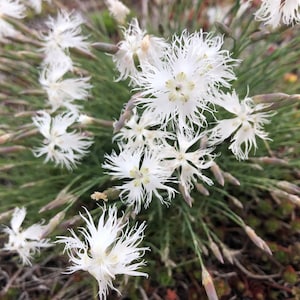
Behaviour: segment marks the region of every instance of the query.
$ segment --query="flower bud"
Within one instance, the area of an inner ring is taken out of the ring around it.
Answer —
[[[217,244],[210,239],[209,244],[209,246],[211,250],[217,259],[223,264],[224,264],[224,261],[221,253],[218,246],[217,245]]]
[[[258,163],[262,163],[272,165],[279,165],[288,166],[288,162],[286,160],[280,159],[276,157],[259,157],[255,158],[250,158],[251,161]]]
[[[8,133],[5,134],[0,136],[0,144],[3,144],[9,141],[13,135],[14,134]]]
[[[183,185],[179,184],[179,190],[183,197],[186,203],[191,207],[192,207],[192,202],[193,204],[194,200],[191,196],[187,190]]]
[[[272,103],[284,100],[288,98],[289,96],[288,94],[282,93],[273,93],[269,94],[265,94],[253,96],[252,99],[255,104],[266,103]]]
[[[225,180],[224,182],[224,177],[220,168],[215,162],[213,162],[210,168],[213,174],[217,181],[220,185],[224,186]]]
[[[39,213],[56,208],[61,206],[69,202],[76,201],[78,197],[73,194],[67,192],[67,189],[69,188],[65,188],[61,191],[60,191],[56,198],[52,201],[44,206],[39,210]]]
[[[223,175],[225,180],[234,185],[239,186],[240,186],[240,184],[239,180],[228,172],[222,172]]]
[[[245,208],[244,207],[242,203],[235,197],[230,195],[228,195],[228,197],[234,205],[241,209]]]
[[[0,154],[7,154],[11,153],[20,152],[26,150],[27,148],[23,146],[19,145],[13,145],[15,146],[1,147],[0,148]]]
[[[117,45],[100,42],[96,42],[98,43],[93,43],[92,46],[96,49],[106,53],[113,54],[115,54],[119,49]]]
[[[209,300],[218,300],[218,297],[213,283],[211,275],[210,275],[207,270],[203,265],[202,268],[202,283],[204,287]]]
[[[256,244],[256,246],[263,250],[269,254],[272,255],[272,253],[269,247],[264,240],[259,237],[251,227],[247,226],[245,226],[245,230],[250,239]]]
[[[232,264],[234,264],[235,256],[235,251],[231,250],[230,250],[225,246],[223,244],[222,248],[222,252],[225,258]]]
[[[281,190],[273,190],[272,193],[272,195],[279,198],[280,199],[286,199],[290,201],[298,206],[300,206],[300,197],[299,197],[296,195],[291,194]]]
[[[284,190],[289,193],[294,194],[300,194],[300,188],[298,186],[287,181],[280,181],[278,182],[277,183],[277,187],[278,187]]]
[[[208,190],[202,185],[204,184],[196,183],[195,186],[198,191],[202,194],[206,196],[209,196],[210,194]]]

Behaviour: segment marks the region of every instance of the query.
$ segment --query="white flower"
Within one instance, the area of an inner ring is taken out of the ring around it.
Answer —
[[[267,106],[264,104],[255,105],[251,98],[246,97],[244,100],[240,101],[235,91],[231,94],[220,94],[218,99],[217,96],[214,102],[229,112],[235,115],[235,117],[230,119],[218,120],[216,126],[211,131],[210,144],[216,144],[222,142],[235,132],[235,134],[231,139],[231,144],[229,148],[238,159],[247,159],[250,151],[252,147],[257,148],[256,139],[256,135],[262,139],[267,139],[267,133],[263,131],[263,125],[270,122],[267,118],[271,116],[271,113],[263,112],[258,112]]]
[[[72,237],[58,237],[60,243],[65,243],[65,250],[68,254],[72,265],[68,268],[69,274],[81,270],[88,272],[98,280],[99,290],[99,296],[100,300],[106,300],[109,288],[113,289],[119,292],[113,285],[113,281],[117,275],[142,276],[146,276],[148,274],[138,271],[146,263],[143,261],[139,261],[144,254],[150,248],[142,247],[138,247],[144,236],[145,222],[138,226],[137,224],[132,228],[129,227],[128,220],[126,223],[123,218],[118,219],[116,205],[107,209],[103,207],[103,212],[96,226],[94,223],[92,217],[86,209],[87,218],[80,214],[82,218],[86,223],[86,227],[79,230],[85,241],[81,241],[74,231],[70,230]]]
[[[168,168],[164,167],[161,160],[156,152],[141,148],[139,149],[125,149],[118,155],[114,152],[110,155],[105,155],[106,161],[103,165],[103,168],[110,170],[109,174],[114,176],[119,179],[125,179],[126,181],[123,185],[115,187],[122,191],[120,195],[121,199],[125,201],[130,206],[134,206],[135,213],[139,213],[143,204],[146,209],[152,200],[152,196],[156,196],[163,204],[167,202],[157,190],[165,190],[168,194],[167,201],[170,201],[173,197],[175,193],[174,189],[165,185],[166,182],[170,182],[172,173]]]
[[[1,17],[5,16],[13,18],[20,19],[25,17],[25,6],[20,3],[19,0],[1,0],[0,3],[0,39],[4,38],[5,37],[11,37],[17,34],[17,32],[12,25]]]
[[[147,64],[144,65],[136,80],[137,89],[141,89],[141,95],[145,98],[139,98],[136,102],[145,108],[147,112],[152,113],[152,118],[158,120],[164,128],[170,121],[175,128],[183,128],[196,126],[203,126],[206,120],[203,111],[209,109],[208,105],[211,100],[212,93],[221,86],[230,87],[229,81],[235,78],[230,62],[236,62],[230,58],[228,52],[220,49],[223,43],[222,38],[218,37],[213,38],[209,35],[202,32],[196,33],[190,35],[184,31],[180,37],[174,36],[171,50],[167,52],[161,61],[156,61],[155,65]]]
[[[56,111],[59,107],[65,107],[71,111],[75,113],[79,107],[71,102],[74,100],[85,100],[88,96],[88,91],[92,86],[88,82],[90,78],[86,77],[76,78],[72,78],[64,79],[62,78],[68,70],[68,69],[61,66],[53,65],[44,68],[40,76],[40,83],[46,92],[47,92],[49,104],[50,104],[52,108],[52,112]]]
[[[120,74],[119,78],[116,80],[123,80],[130,76],[135,76],[138,72],[137,65],[142,66],[146,62],[152,63],[162,56],[168,45],[162,38],[159,38],[146,34],[146,32],[141,30],[138,23],[137,19],[133,19],[129,26],[127,30],[124,30],[124,40],[118,44],[118,49],[117,53],[113,55],[113,60]],[[138,62],[135,60],[138,59]]]
[[[59,12],[56,19],[50,17],[46,23],[49,29],[48,34],[42,36],[44,43],[43,51],[45,52],[44,64],[57,65],[66,65],[70,67],[72,66],[72,62],[69,57],[67,51],[71,48],[75,48],[85,52],[89,52],[88,43],[85,37],[81,35],[81,26],[84,22],[80,14],[75,13],[71,13],[61,10],[63,11]]]
[[[288,25],[294,24],[300,22],[300,0],[262,0],[261,6],[255,14],[256,19],[263,22],[267,25],[269,25],[274,28],[278,27],[281,23]]]
[[[211,33],[206,33],[201,30],[201,31],[190,34],[184,31],[181,36],[182,37],[177,38],[179,43],[184,49],[187,57],[192,56],[196,56],[199,69],[201,80],[205,82],[210,89],[225,87],[230,88],[231,82],[236,79],[233,68],[239,64],[241,61],[231,58],[229,51],[222,49],[224,41],[222,36],[215,36]]]
[[[202,170],[210,167],[213,161],[210,153],[214,150],[210,148],[204,149],[199,149],[199,145],[195,144],[200,142],[201,136],[200,134],[192,135],[191,132],[186,132],[178,131],[177,134],[177,139],[174,146],[168,146],[162,149],[162,156],[166,159],[165,162],[168,167],[173,171],[177,170],[179,174],[179,182],[182,186],[186,194],[190,192],[193,187],[195,182],[199,179],[205,182],[210,185],[214,184],[209,178],[202,174]],[[193,146],[196,147],[193,151]]]
[[[126,17],[130,12],[130,11],[127,6],[124,5],[121,1],[117,0],[105,0],[106,4],[108,7],[110,13],[117,22],[121,24],[124,24]]]
[[[7,251],[16,251],[20,256],[22,260],[23,264],[31,265],[31,262],[32,256],[42,248],[50,247],[51,245],[48,239],[43,239],[41,238],[45,228],[45,226],[38,224],[34,224],[26,229],[22,230],[21,226],[23,222],[26,215],[26,208],[17,208],[16,206],[10,223],[12,228],[6,227],[2,230],[9,235],[8,243],[5,244],[3,249]]]
[[[54,161],[56,165],[64,166],[69,169],[72,169],[84,155],[88,152],[87,149],[92,143],[91,139],[73,131],[68,133],[67,130],[76,120],[77,116],[71,113],[55,116],[53,119],[47,112],[39,111],[37,116],[33,118],[33,122],[40,132],[45,138],[43,142],[43,146],[32,150],[35,156],[39,157],[45,154],[46,155],[45,162]]]
[[[114,140],[122,141],[123,147],[140,148],[145,146],[154,147],[163,144],[166,138],[172,138],[172,135],[168,132],[163,130],[155,129],[159,125],[158,121],[152,118],[152,115],[145,112],[139,117],[135,109],[133,115],[126,123],[122,128],[119,133],[114,136]]]
[[[41,13],[42,5],[42,0],[23,0],[26,4],[34,9],[36,13]],[[49,4],[51,0],[45,0],[43,1],[47,1]]]

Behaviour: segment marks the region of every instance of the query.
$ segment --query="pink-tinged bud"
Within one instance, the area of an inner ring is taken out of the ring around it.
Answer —
[[[213,174],[217,181],[220,185],[224,186],[225,181],[221,170],[219,166],[214,162],[213,162],[210,168]]]
[[[194,200],[189,193],[185,187],[183,187],[180,183],[179,186],[179,190],[183,197],[186,203],[191,207],[192,207],[192,202],[193,204]]]
[[[224,264],[223,256],[222,255],[219,248],[216,243],[211,240],[209,242],[209,246],[211,250],[217,259],[223,264]]]
[[[240,183],[238,179],[229,173],[227,172],[222,172],[223,175],[225,180],[234,185],[239,186],[240,186]]]
[[[129,120],[132,114],[132,111],[135,106],[135,102],[137,101],[140,96],[140,93],[136,93],[136,94],[131,97],[131,98],[127,103],[124,110],[119,119],[119,120],[114,123],[114,133],[116,133],[121,130],[122,127],[124,127],[127,121],[128,120]]]
[[[29,103],[28,102],[24,100],[12,99],[8,99],[2,102],[6,105],[20,106],[24,107],[22,106],[29,106]]]
[[[20,152],[26,150],[27,148],[23,146],[19,145],[13,145],[15,146],[1,147],[0,148],[0,154],[7,154],[11,153]]]
[[[41,208],[39,211],[39,213],[56,208],[61,206],[65,204],[65,203],[69,203],[77,200],[78,196],[76,196],[73,194],[67,192],[68,188],[64,188],[66,189],[61,190],[55,199]]]
[[[254,42],[254,41],[258,41],[262,40],[266,38],[270,35],[270,32],[264,31],[257,31],[253,33],[250,36],[250,40]]]
[[[300,206],[300,197],[299,197],[296,195],[291,194],[281,190],[273,190],[271,193],[274,198],[274,196],[280,199],[288,200],[297,205],[298,206]]]
[[[245,208],[244,207],[242,203],[235,197],[230,195],[228,195],[228,197],[234,205],[241,209]]]
[[[262,171],[264,170],[262,166],[258,164],[250,163],[252,164],[248,164],[249,167],[255,170]]]
[[[75,227],[73,226],[81,220],[81,217],[78,215],[77,215],[73,217],[72,218],[67,220],[63,222],[59,225],[59,228],[64,229]]]
[[[119,49],[117,45],[111,44],[101,42],[97,42],[92,44],[92,47],[103,52],[111,54],[115,54]]]
[[[205,267],[203,265],[202,270],[202,283],[204,287],[209,300],[218,300],[218,298],[213,282],[212,278]]]
[[[24,90],[20,92],[20,95],[33,95],[42,96],[46,93],[41,89],[26,89],[28,90]],[[27,105],[29,105],[28,101],[27,103],[26,101]]]
[[[277,187],[278,187],[284,190],[289,193],[294,194],[300,194],[300,188],[298,186],[287,181],[280,181],[278,182],[277,183]]]
[[[264,240],[259,237],[251,227],[247,226],[245,226],[245,230],[250,239],[256,244],[256,246],[263,250],[269,254],[272,255],[272,253],[269,247]]]
[[[38,129],[31,129],[31,130],[24,132],[13,137],[13,139],[14,141],[19,140],[32,136],[36,135],[39,132]]]
[[[255,104],[266,103],[272,103],[284,100],[290,97],[288,96],[290,95],[283,93],[273,93],[269,94],[265,94],[253,96],[252,99]]]
[[[202,244],[199,243],[199,248],[200,248],[202,253],[206,256],[210,255],[209,254],[209,252],[207,248],[204,244],[200,243]]]
[[[21,111],[21,112],[14,114],[14,117],[18,118],[21,117],[21,118],[26,117],[32,117],[36,115],[36,111]]]
[[[201,184],[200,183],[196,183],[195,186],[198,191],[202,194],[206,196],[209,196],[210,194],[208,190]]]
[[[3,144],[11,140],[11,139],[13,135],[14,134],[7,133],[5,134],[0,136],[0,144]]]
[[[225,246],[223,244],[222,250],[224,257],[232,264],[234,264],[235,256],[235,251],[230,250]]]
[[[258,163],[268,164],[273,165],[279,165],[288,166],[288,162],[285,160],[274,157],[259,157],[257,158],[248,158],[252,161]]]

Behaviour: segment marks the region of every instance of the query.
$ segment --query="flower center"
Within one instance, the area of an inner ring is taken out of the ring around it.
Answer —
[[[190,99],[190,95],[193,90],[195,87],[195,85],[193,81],[188,80],[186,74],[183,72],[181,72],[176,75],[174,79],[169,79],[171,80],[166,81],[165,86],[168,90],[168,95],[169,101],[174,102],[178,100],[179,101],[185,103]]]
[[[133,182],[135,187],[139,186],[142,184],[147,184],[150,182],[149,175],[149,169],[144,167],[143,166],[140,170],[135,167],[130,172],[130,176],[134,179]]]

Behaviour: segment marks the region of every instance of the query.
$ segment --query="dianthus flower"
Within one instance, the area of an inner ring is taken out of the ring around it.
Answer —
[[[202,174],[202,170],[209,168],[212,164],[213,161],[210,153],[214,150],[209,148],[205,149],[199,149],[199,145],[194,149],[196,143],[198,143],[201,138],[201,134],[196,134],[194,135],[190,132],[178,131],[176,137],[175,141],[174,146],[167,146],[162,149],[162,156],[166,159],[165,162],[168,167],[172,169],[172,173],[177,169],[179,180],[179,182],[187,195],[193,187],[194,183],[199,179],[205,182],[210,185],[213,183],[209,178]]]
[[[73,131],[68,133],[67,130],[76,120],[77,116],[71,113],[67,113],[62,115],[58,115],[53,118],[46,112],[40,111],[37,116],[33,118],[33,122],[40,132],[45,138],[43,142],[43,146],[33,150],[34,155],[38,157],[46,154],[45,162],[54,161],[56,165],[64,166],[69,169],[72,169],[84,155],[88,152],[87,149],[92,143],[91,139]]]
[[[105,0],[105,2],[111,15],[113,16],[118,23],[123,24],[125,23],[126,17],[130,12],[130,11],[127,6],[124,5],[121,1],[117,0]]]
[[[262,0],[261,6],[255,14],[256,19],[263,22],[267,25],[269,25],[274,28],[278,27],[282,23],[288,25],[294,24],[300,22],[300,0]]]
[[[72,265],[68,267],[68,272],[71,273],[81,270],[89,272],[97,280],[99,287],[99,300],[105,300],[107,297],[109,287],[110,288],[120,293],[113,285],[113,281],[117,275],[142,276],[148,277],[146,273],[138,271],[145,263],[144,261],[139,261],[144,254],[150,248],[142,247],[138,247],[144,236],[145,222],[138,226],[137,223],[134,227],[130,228],[128,222],[125,222],[123,217],[118,219],[116,205],[107,209],[103,207],[103,212],[96,226],[90,214],[86,209],[86,217],[80,214],[82,218],[86,223],[86,227],[79,230],[84,238],[84,242],[79,238],[73,230],[70,230],[72,237],[68,237],[62,236],[58,237],[58,242],[66,244],[64,250],[68,253],[70,261]]]
[[[174,36],[170,51],[167,51],[162,59],[154,64],[146,63],[136,78],[137,89],[141,90],[142,97],[137,100],[137,104],[145,108],[147,112],[163,126],[167,126],[170,121],[175,128],[191,128],[195,125],[202,127],[206,120],[203,112],[209,109],[210,98],[221,86],[230,87],[230,81],[236,78],[232,70],[232,64],[237,62],[230,58],[228,51],[221,50],[223,40],[219,37],[212,37],[211,35],[200,32],[189,35],[187,32],[183,32],[181,36]]]
[[[13,215],[10,223],[12,228],[6,227],[2,230],[9,235],[9,240],[4,246],[3,250],[10,251],[16,251],[20,256],[24,265],[31,265],[32,256],[42,248],[46,248],[52,246],[48,239],[43,239],[42,235],[45,229],[45,226],[38,224],[34,224],[26,229],[22,229],[21,226],[25,218],[26,214],[26,208],[20,208],[16,207],[13,213]]]
[[[164,39],[155,37],[147,34],[140,29],[137,19],[133,19],[128,28],[129,29],[124,30],[124,39],[118,45],[118,49],[117,53],[113,55],[113,60],[120,74],[117,80],[123,80],[131,76],[135,77],[138,72],[137,65],[142,67],[144,63],[148,62],[152,63],[162,56],[164,52],[168,46]]]
[[[86,77],[76,78],[71,78],[63,79],[63,77],[68,70],[62,66],[52,65],[45,67],[42,71],[40,77],[40,83],[45,91],[47,92],[48,97],[48,101],[52,108],[52,112],[56,111],[59,107],[65,107],[72,112],[76,113],[79,107],[79,106],[72,103],[75,100],[85,100],[88,96],[88,91],[92,86],[88,82],[90,78]]]
[[[12,25],[2,18],[2,16],[5,16],[13,18],[20,19],[25,17],[25,5],[21,4],[19,0],[1,0],[0,3],[0,40],[4,37],[10,37],[15,36],[17,32]]]
[[[166,138],[172,138],[172,135],[168,132],[164,130],[155,129],[159,124],[157,120],[153,119],[151,114],[146,113],[146,112],[139,117],[136,111],[134,111],[133,116],[128,120],[123,128],[114,136],[114,140],[120,141],[125,149],[127,147],[134,148],[140,148],[146,146],[150,147],[155,147],[164,143]]]
[[[258,112],[267,107],[265,104],[254,104],[252,99],[248,97],[241,101],[234,90],[233,93],[221,94],[214,100],[215,104],[222,107],[236,117],[230,119],[218,120],[216,126],[211,130],[210,143],[214,145],[222,142],[235,132],[234,136],[231,139],[231,144],[229,148],[238,159],[247,159],[250,151],[252,147],[257,148],[256,139],[256,135],[262,139],[267,139],[268,134],[263,129],[263,125],[270,122],[268,118],[273,114],[269,112]]]
[[[158,153],[142,148],[138,149],[124,149],[119,155],[114,152],[110,155],[105,155],[106,161],[103,165],[103,168],[109,170],[109,174],[114,176],[119,179],[123,179],[127,180],[124,184],[116,187],[122,191],[120,196],[129,206],[133,206],[135,213],[139,213],[143,204],[146,209],[148,207],[154,195],[163,203],[171,200],[175,194],[175,190],[164,183],[171,182],[172,171],[165,167],[164,167]],[[166,191],[168,194],[166,201],[158,190]]]
[[[49,33],[42,35],[44,43],[43,51],[45,55],[43,64],[48,65],[59,65],[68,66],[70,69],[72,66],[72,62],[68,54],[68,50],[71,48],[75,48],[85,52],[89,52],[88,43],[85,37],[81,35],[81,25],[85,22],[79,13],[71,13],[61,10],[63,11],[59,12],[56,19],[50,17],[46,23],[49,29]]]

